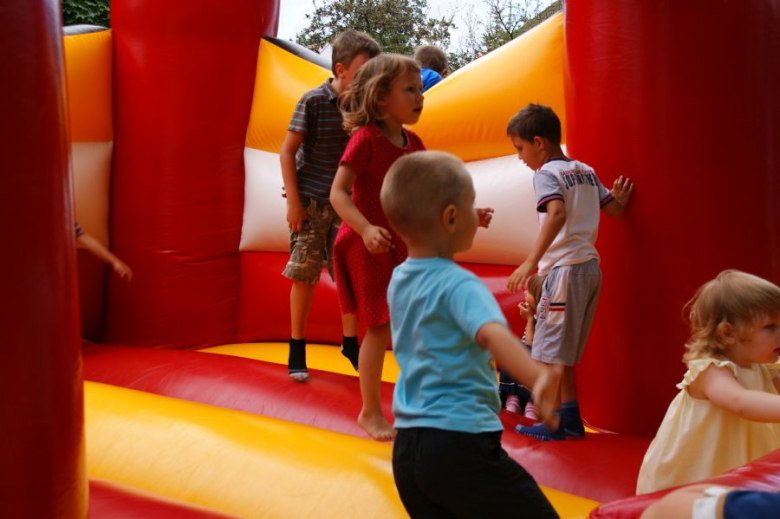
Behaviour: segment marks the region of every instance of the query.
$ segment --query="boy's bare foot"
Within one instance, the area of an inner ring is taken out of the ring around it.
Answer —
[[[391,441],[395,438],[396,432],[385,418],[381,412],[368,412],[362,409],[357,420],[359,425],[363,428],[370,437],[375,440],[384,442]]]

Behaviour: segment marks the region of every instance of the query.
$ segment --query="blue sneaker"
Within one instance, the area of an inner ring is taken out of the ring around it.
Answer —
[[[577,440],[584,438],[585,434],[584,429],[582,431],[570,430],[564,427],[559,428],[557,431],[550,431],[544,424],[538,423],[531,426],[523,426],[519,425],[515,427],[516,432],[532,437],[541,441]]]
[[[520,425],[516,426],[515,431],[519,433],[536,439],[542,441],[556,441],[565,440],[566,436],[562,430],[554,431],[550,431],[544,424],[539,423],[531,426],[524,426]]]

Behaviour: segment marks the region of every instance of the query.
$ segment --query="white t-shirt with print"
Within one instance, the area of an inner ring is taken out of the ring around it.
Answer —
[[[611,193],[602,184],[591,167],[581,162],[567,158],[551,159],[534,173],[534,188],[536,196],[540,227],[544,224],[547,217],[546,204],[554,200],[563,200],[566,212],[566,221],[554,240],[539,262],[539,275],[546,275],[556,266],[580,264],[599,257],[595,244],[597,236],[601,207],[613,200]]]

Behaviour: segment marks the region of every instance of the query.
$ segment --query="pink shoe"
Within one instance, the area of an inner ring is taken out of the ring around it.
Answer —
[[[520,413],[520,403],[518,395],[508,395],[506,402],[506,410],[511,413],[518,414]]]
[[[524,416],[529,419],[536,421],[539,419],[537,411],[533,403],[532,402],[528,402],[525,407]]]

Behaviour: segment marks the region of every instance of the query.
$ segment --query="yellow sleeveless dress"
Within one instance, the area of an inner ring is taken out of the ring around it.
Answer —
[[[780,447],[780,424],[749,421],[714,404],[708,400],[695,399],[688,394],[687,387],[712,364],[730,369],[745,388],[778,394],[772,382],[772,372],[778,369],[780,364],[766,365],[754,364],[747,368],[743,368],[730,361],[711,358],[691,360],[682,382],[676,386],[681,390],[671,403],[656,436],[645,455],[640,471],[637,484],[637,494],[647,493],[696,481],[721,474],[731,469],[748,463]]]

